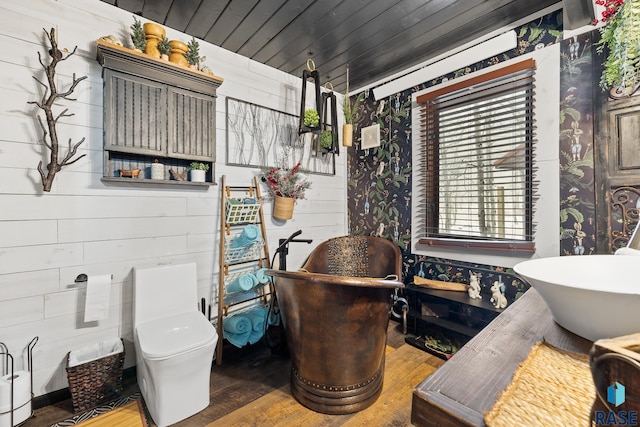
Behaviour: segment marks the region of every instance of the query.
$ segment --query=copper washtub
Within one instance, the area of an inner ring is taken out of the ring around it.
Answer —
[[[401,254],[397,245],[388,240],[370,236],[351,236],[334,238],[320,244],[311,254],[299,272],[267,270],[266,274],[275,277],[274,283],[291,358],[291,388],[293,396],[303,405],[315,411],[327,414],[346,414],[360,411],[372,405],[381,393],[383,382],[387,330],[392,304],[394,289],[405,286],[399,280],[401,272]],[[340,271],[348,274],[336,275]]]

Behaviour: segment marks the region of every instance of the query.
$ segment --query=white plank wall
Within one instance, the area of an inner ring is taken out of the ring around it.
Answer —
[[[40,338],[34,353],[34,393],[39,396],[68,386],[65,370],[66,355],[70,351],[105,339],[124,337],[126,345],[126,367],[135,364],[132,342],[132,268],[195,261],[198,265],[199,296],[214,300],[217,289],[220,187],[215,185],[207,190],[115,186],[102,184],[102,71],[96,60],[95,39],[111,33],[128,42],[128,29],[133,21],[132,15],[97,0],[36,0],[22,1],[0,0],[0,44],[4,47],[0,60],[0,242],[0,339],[17,359],[17,369],[24,368],[24,348],[35,335]],[[218,91],[217,112],[217,151],[216,180],[224,173],[231,185],[249,185],[258,170],[225,166],[225,97],[229,96],[294,114],[298,113],[300,79],[200,41],[201,54],[208,58],[206,62],[225,81]],[[58,27],[60,46],[70,49],[77,45],[77,54],[58,65],[56,81],[63,88],[69,84],[72,74],[89,76],[75,89],[76,102],[62,102],[60,108],[68,108],[74,116],[60,119],[58,130],[62,144],[87,138],[78,151],[86,157],[57,173],[51,193],[43,193],[36,165],[49,154],[38,142],[40,131],[35,116],[36,108],[26,102],[41,98],[41,88],[32,77],[45,75],[38,61],[38,51],[46,57],[43,28]],[[269,246],[273,255],[278,240],[301,228],[302,237],[314,239],[313,245],[296,245],[288,260],[290,268],[300,266],[313,247],[327,238],[346,234],[346,159],[343,153],[337,160],[336,176],[311,175],[313,186],[305,199],[296,204],[293,220],[285,222],[272,220],[270,202],[265,207]],[[85,288],[73,282],[79,273],[113,275],[110,314],[107,320],[85,324],[83,320]],[[191,37],[167,28],[168,38],[188,41]]]

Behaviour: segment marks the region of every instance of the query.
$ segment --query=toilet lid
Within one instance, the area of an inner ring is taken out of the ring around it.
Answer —
[[[215,342],[217,338],[217,334],[212,324],[198,311],[183,313],[149,321],[139,325],[136,330],[139,347],[145,359],[163,359],[196,349]]]

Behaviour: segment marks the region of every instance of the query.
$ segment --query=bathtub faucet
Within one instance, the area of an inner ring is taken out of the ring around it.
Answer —
[[[279,239],[279,245],[275,253],[279,255],[279,270],[286,270],[286,257],[288,254],[288,246],[290,242],[312,243],[312,239],[294,239],[303,232],[302,230],[298,230],[286,239]]]

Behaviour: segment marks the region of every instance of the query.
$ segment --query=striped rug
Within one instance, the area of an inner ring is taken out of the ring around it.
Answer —
[[[81,427],[147,427],[149,426],[142,398],[140,393],[136,393],[100,406],[90,410],[54,424],[50,427],[66,427],[70,426]]]

